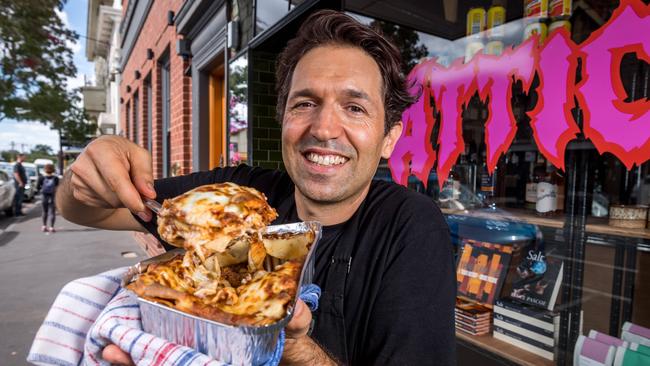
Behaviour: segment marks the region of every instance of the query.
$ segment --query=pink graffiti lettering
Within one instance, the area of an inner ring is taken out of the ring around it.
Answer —
[[[538,43],[537,38],[533,37],[515,49],[508,49],[500,56],[480,55],[474,59],[477,63],[477,73],[476,77],[480,99],[486,102],[489,98],[488,108],[489,112],[485,126],[486,157],[488,170],[491,175],[494,171],[500,156],[506,153],[514,138],[517,130],[517,122],[513,113],[511,103],[513,83],[517,80],[521,80],[525,91],[529,91],[535,72],[535,66],[538,58],[536,44]]]
[[[625,102],[626,94],[621,81],[620,72],[621,59],[625,53],[636,53],[638,58],[650,63],[650,38],[648,34],[650,30],[650,8],[639,1],[623,0],[610,19],[605,25],[595,32],[581,45],[580,49],[584,62],[584,76],[575,93],[584,112],[584,135],[591,140],[600,153],[610,152],[619,158],[629,170],[636,164],[639,165],[650,158],[650,103],[647,99],[629,103]]]
[[[435,60],[428,60],[414,67],[408,76],[407,81],[412,85],[409,91],[413,96],[422,91],[419,100],[402,113],[402,120],[404,127],[401,136],[396,145],[388,163],[394,181],[406,186],[410,173],[418,177],[426,187],[429,173],[435,163],[436,153],[431,144],[429,139],[435,123],[433,116],[433,109],[430,103],[430,91],[429,86],[431,73],[441,67]]]
[[[462,110],[476,91],[475,73],[476,63],[472,62],[463,65],[460,59],[446,69],[441,69],[432,77],[431,92],[440,111],[440,126],[438,138],[438,164],[437,168],[438,184],[442,187],[458,157],[464,150],[464,144],[462,134]]]
[[[537,70],[540,83],[537,89],[538,100],[534,109],[528,113],[535,141],[542,154],[554,165],[563,170],[566,145],[574,138],[580,130],[573,120],[571,111],[574,106],[573,99],[573,88],[575,84],[575,72],[577,65],[577,48],[564,28],[562,28],[553,33],[539,53],[539,60]]]

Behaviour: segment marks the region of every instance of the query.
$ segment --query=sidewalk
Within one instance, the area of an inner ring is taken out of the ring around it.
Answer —
[[[0,232],[0,306],[0,365],[27,365],[25,359],[37,330],[59,290],[70,280],[98,273],[113,268],[130,265],[146,257],[135,242],[130,232],[112,232],[82,227],[66,221],[58,215],[56,225],[57,232],[53,234],[46,234],[40,231],[41,225],[41,209],[38,203],[23,219],[2,218],[2,220],[15,220],[8,225],[2,225]],[[137,258],[126,258],[122,256],[128,251],[137,254]]]

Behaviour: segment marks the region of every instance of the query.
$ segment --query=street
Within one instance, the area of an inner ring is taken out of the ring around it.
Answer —
[[[25,204],[24,209],[28,216],[19,218],[7,217],[0,214],[0,288],[2,292],[0,299],[0,365],[26,365],[26,357],[36,332],[59,290],[68,282],[74,279],[99,273],[112,268],[130,265],[144,258],[145,254],[136,244],[130,232],[112,232],[83,227],[71,223],[58,216],[55,227],[58,232],[51,234],[41,232],[41,210],[40,201],[37,197],[35,202]]]

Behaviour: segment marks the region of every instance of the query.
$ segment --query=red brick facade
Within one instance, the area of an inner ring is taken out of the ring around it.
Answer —
[[[170,162],[170,175],[190,173],[192,164],[191,139],[191,77],[183,75],[191,62],[176,54],[176,41],[181,38],[176,32],[175,26],[167,26],[168,11],[178,12],[183,2],[182,0],[157,0],[153,3],[123,70],[119,96],[124,99],[120,107],[120,128],[129,139],[133,140],[135,128],[125,125],[127,121],[131,124],[137,120],[138,145],[148,148],[147,111],[147,104],[152,102],[152,154],[155,178],[160,178],[163,172],[162,130],[161,65],[157,62],[166,52],[169,56],[170,68]],[[150,79],[152,88],[152,101],[147,100],[147,91],[145,85],[147,79]],[[137,91],[139,100],[136,112],[133,107],[133,97]],[[147,48],[152,49],[154,56],[152,60],[147,59]],[[127,103],[131,105],[131,116],[126,118]],[[123,4],[123,9],[127,9],[127,0]],[[136,79],[136,70],[141,75]],[[131,92],[126,92],[128,86]],[[137,113],[138,119],[134,118]]]

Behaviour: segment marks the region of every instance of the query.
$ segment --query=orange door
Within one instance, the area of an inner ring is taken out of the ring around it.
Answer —
[[[210,102],[209,109],[209,124],[210,138],[209,143],[210,147],[209,166],[210,169],[221,166],[225,166],[226,161],[225,146],[226,133],[225,129],[226,123],[226,106],[224,74],[224,70],[223,66],[219,66],[212,71],[210,75],[209,98]]]

